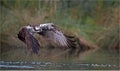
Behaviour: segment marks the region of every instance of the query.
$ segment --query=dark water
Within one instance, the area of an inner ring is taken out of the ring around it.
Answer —
[[[8,62],[4,61],[0,61],[0,69],[3,70],[9,70],[7,69],[14,70],[19,70],[17,69],[26,70],[31,70],[29,69],[34,70],[52,70],[50,69],[55,70],[53,69],[58,70],[81,70],[96,69],[100,69],[98,70],[103,69],[107,69],[108,70],[113,69],[117,69],[118,71],[119,67],[118,65],[104,64],[94,64],[84,63],[80,63],[76,62],[78,63],[72,62],[56,62],[58,63],[54,62],[24,62],[20,61],[16,62],[9,62],[11,61]]]

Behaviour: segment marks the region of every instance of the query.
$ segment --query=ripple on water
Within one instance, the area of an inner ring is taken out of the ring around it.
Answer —
[[[116,69],[114,68],[118,69],[120,68],[116,65],[106,64],[96,64],[82,63],[67,63],[61,62],[57,63],[53,62],[33,62],[35,61],[31,62],[28,62],[24,61],[26,62],[21,61],[11,62],[13,61],[6,62],[8,61],[0,61],[0,68],[3,69],[90,69],[101,68],[102,66],[102,70],[104,68],[109,68],[107,69],[111,68]]]

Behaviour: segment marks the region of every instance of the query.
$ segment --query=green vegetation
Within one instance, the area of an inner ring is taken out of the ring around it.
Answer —
[[[116,57],[115,59],[116,54],[116,50],[119,50],[119,44],[120,40],[119,36],[120,24],[119,19],[120,21],[120,1],[116,0],[109,0],[111,1],[103,0],[95,0],[97,1],[85,0],[62,0],[56,1],[58,0],[1,0],[0,3],[0,36],[0,44],[1,42],[0,50],[1,48],[0,55],[1,59],[0,60],[13,60],[11,61],[18,60],[23,60],[21,61],[28,60],[28,61],[35,60],[39,61],[40,60],[49,59],[49,56],[48,58],[36,57],[26,57],[26,53],[25,46],[22,42],[17,39],[17,34],[20,28],[23,26],[30,24],[36,24],[43,23],[52,22],[58,25],[64,30],[73,34],[84,37],[88,41],[94,44],[99,46],[98,51],[91,53],[91,55],[87,55],[84,59],[83,61],[94,62],[100,61],[95,58],[100,56],[102,60],[102,56],[101,56],[102,54],[104,58],[103,59],[105,59],[104,52],[100,52],[99,49],[105,51],[105,55],[106,55],[108,54],[108,59],[107,56],[106,56],[106,60],[112,59],[112,60],[116,59],[114,60],[119,59]],[[117,61],[109,61],[106,63],[117,63]],[[109,54],[114,54],[113,55],[113,57],[109,56]],[[105,62],[105,60],[101,61],[97,63],[104,62]]]

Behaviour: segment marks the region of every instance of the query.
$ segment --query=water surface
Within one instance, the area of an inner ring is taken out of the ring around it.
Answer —
[[[11,61],[7,62],[9,61],[0,61],[0,69],[3,70],[1,69],[5,70],[10,69],[11,70],[15,70],[19,69],[24,70],[22,69],[31,70],[29,69],[34,70],[52,70],[50,69],[55,70],[53,69],[60,70],[81,70],[85,69],[83,70],[94,69],[108,69],[106,70],[111,69],[115,69],[113,70],[118,69],[119,69],[119,66],[118,65],[104,64],[97,64],[87,63],[73,62],[28,62],[24,61],[23,63],[23,61],[19,61],[15,62]]]

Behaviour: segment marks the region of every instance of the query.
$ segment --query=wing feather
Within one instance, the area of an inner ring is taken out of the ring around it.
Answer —
[[[54,26],[53,25],[54,28],[47,30],[45,34],[45,37],[59,45],[64,47],[68,47],[68,44],[66,36],[59,30]]]
[[[34,36],[34,35],[30,33],[32,32],[25,27],[23,27],[20,31],[18,35],[18,38],[24,42],[27,46],[27,48],[28,50],[33,52],[37,54],[39,50],[40,45],[39,45],[38,41]]]
[[[25,39],[28,49],[32,50],[33,52],[37,54],[39,50],[40,45],[39,44],[37,39],[31,34],[30,35],[30,31],[27,30],[26,32],[26,36]]]

